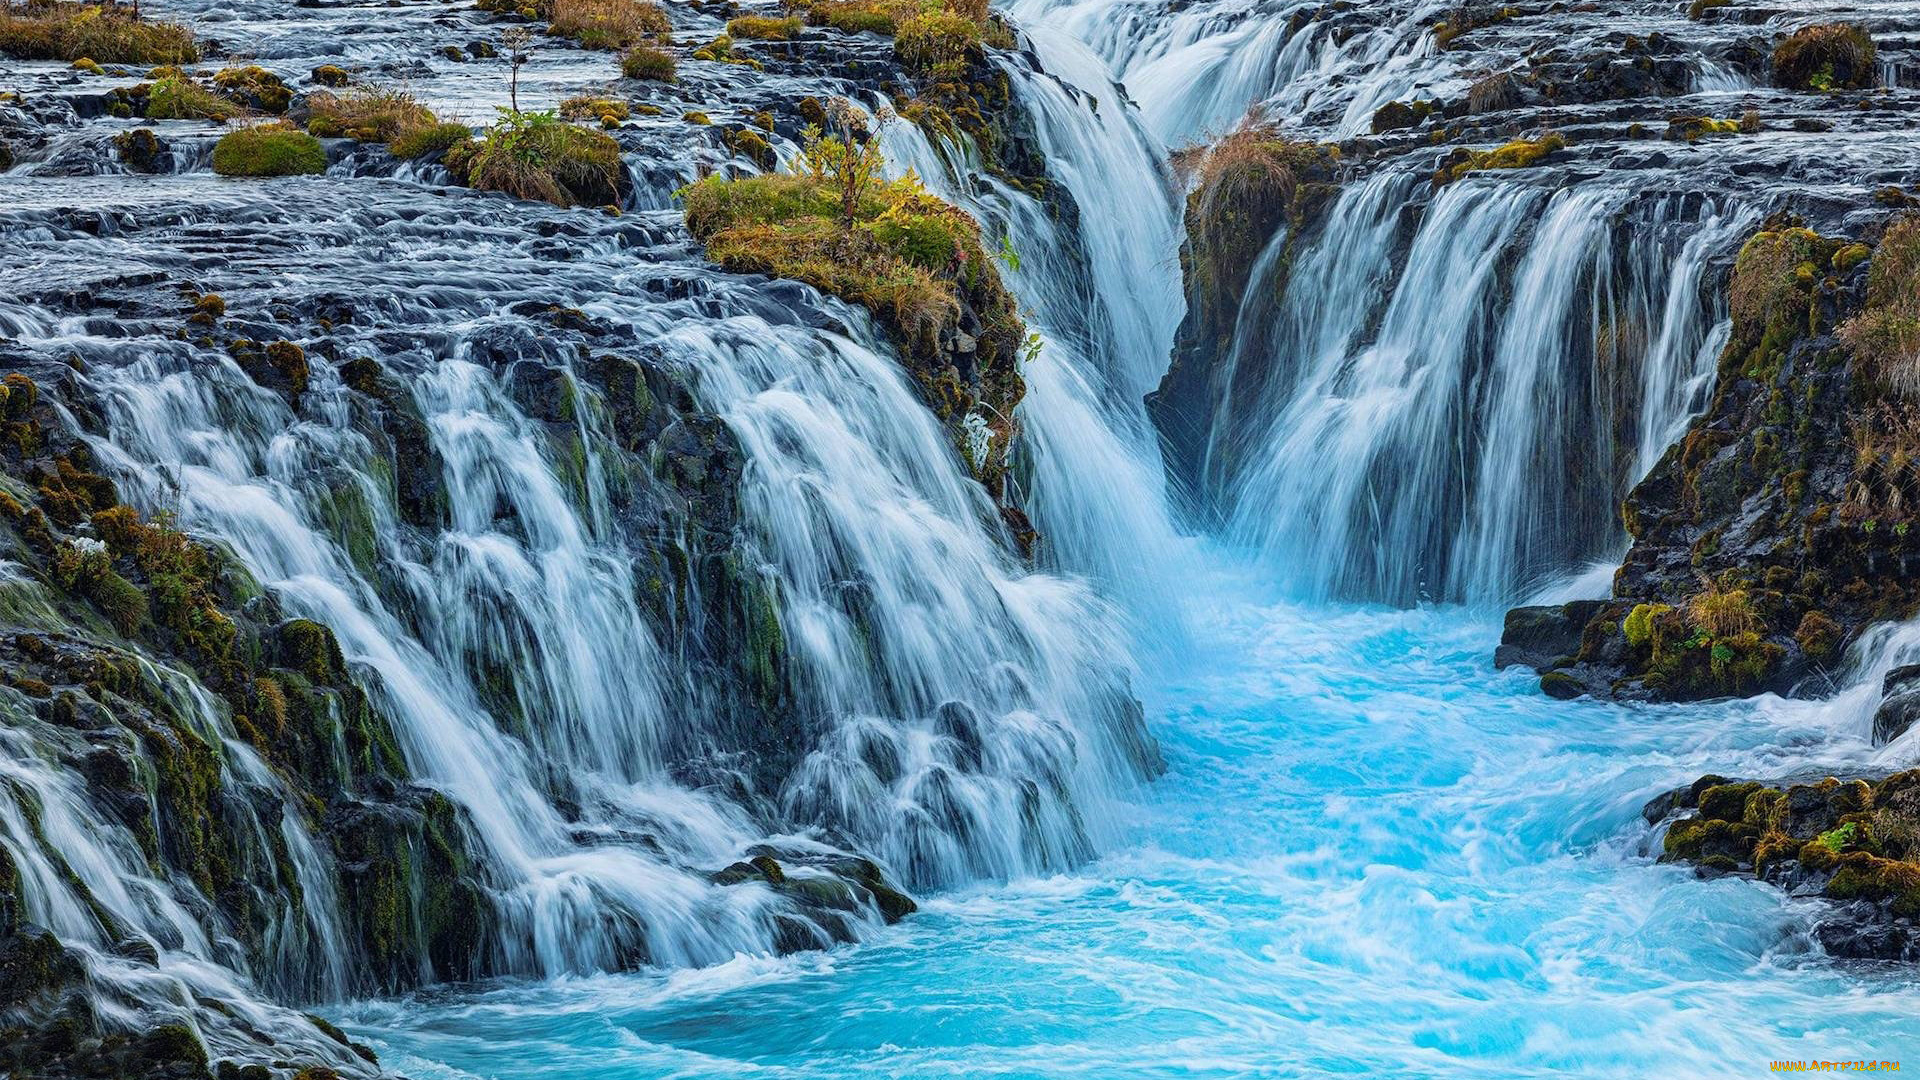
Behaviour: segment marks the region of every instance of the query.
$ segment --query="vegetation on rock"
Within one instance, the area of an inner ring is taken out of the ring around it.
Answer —
[[[564,121],[557,113],[502,110],[496,123],[485,131],[484,138],[453,146],[447,154],[447,165],[462,182],[481,190],[497,191],[523,199],[546,201],[562,207],[618,205],[624,176],[619,144],[608,136]]]
[[[215,145],[212,157],[213,171],[225,176],[268,177],[320,173],[326,170],[325,148],[312,136],[286,124],[262,124],[235,130],[222,137]]]
[[[1784,213],[1769,220],[1738,252],[1726,290],[1733,329],[1720,357],[1714,396],[1706,412],[1628,497],[1622,513],[1634,542],[1615,581],[1613,601],[1510,612],[1502,657],[1534,665],[1579,693],[1680,700],[1771,690],[1786,692],[1835,661],[1842,646],[1872,620],[1906,618],[1920,608],[1920,594],[1902,574],[1912,507],[1920,506],[1920,419],[1905,397],[1914,383],[1915,265],[1920,264],[1920,227],[1905,219],[1892,222],[1877,246],[1821,235]]]
[[[1908,215],[1891,224],[1873,251],[1864,308],[1840,327],[1840,336],[1855,356],[1867,364],[1875,378],[1906,399],[1920,397],[1920,215]],[[1835,255],[1836,264],[1845,259],[1857,262],[1864,245],[1855,245]]]
[[[590,49],[620,50],[671,32],[672,27],[663,8],[650,0],[552,0],[546,12],[550,34],[571,38]]]
[[[1805,27],[1782,39],[1774,49],[1772,59],[1774,85],[1787,89],[1816,91],[1871,88],[1880,84],[1876,45],[1865,30],[1853,24],[1835,23]]]
[[[61,0],[33,0],[20,6],[8,5],[0,12],[0,53],[19,59],[73,61],[89,59],[97,63],[156,65],[194,63],[200,55],[191,31],[181,24],[140,18],[135,9],[115,4],[103,5],[65,2]]]
[[[685,190],[686,222],[713,260],[731,272],[765,274],[801,281],[866,308],[893,334],[931,407],[958,432],[970,414],[985,422],[974,437],[958,436],[964,457],[992,492],[999,494],[1014,430],[1013,407],[1025,391],[1018,369],[1027,333],[983,243],[977,223],[959,209],[929,194],[913,174],[889,183],[880,176],[881,158],[876,139],[845,123],[835,135],[809,129],[802,172],[727,179],[714,175]]]
[[[220,93],[250,110],[277,115],[286,112],[292,100],[292,91],[279,76],[257,65],[248,65],[224,68],[213,74],[211,81]]]
[[[152,119],[204,119],[223,122],[241,115],[245,110],[241,104],[202,86],[178,68],[156,69],[156,80],[147,88],[144,115]]]
[[[640,44],[627,51],[621,58],[621,74],[627,78],[671,83],[675,82],[677,65],[674,56],[669,52],[656,46]]]
[[[1491,150],[1481,151],[1457,149],[1441,164],[1434,177],[1435,186],[1445,185],[1476,171],[1516,169],[1532,167],[1567,145],[1566,140],[1557,133],[1549,133],[1538,138],[1514,140]]]
[[[1911,959],[1920,954],[1920,941],[1899,928],[1920,915],[1920,771],[1908,771],[1876,781],[1825,779],[1817,783],[1777,786],[1708,775],[1647,805],[1645,816],[1656,823],[1675,811],[1694,810],[1671,824],[1663,841],[1664,860],[1695,863],[1713,872],[1748,874],[1802,894],[1814,894],[1849,904],[1843,918],[1824,920],[1815,931],[1829,955],[1876,959]]]
[[[804,24],[799,16],[774,17],[749,15],[732,18],[726,25],[726,32],[730,37],[754,40],[790,40],[801,32]]]

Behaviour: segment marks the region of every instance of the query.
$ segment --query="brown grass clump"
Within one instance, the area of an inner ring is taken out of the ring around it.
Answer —
[[[549,28],[550,34],[572,38],[586,48],[612,50],[623,49],[651,38],[670,33],[672,27],[664,9],[650,0],[552,0]]]
[[[17,59],[75,61],[86,58],[96,62],[148,65],[195,63],[201,57],[190,29],[178,23],[137,18],[126,7],[39,0],[16,7],[10,4],[0,12],[0,53]]]
[[[1746,634],[1758,633],[1764,626],[1746,591],[1739,589],[1727,589],[1709,581],[1703,583],[1703,588],[1688,601],[1685,611],[1688,621],[1695,627],[1718,639],[1733,638]]]
[[[408,131],[433,125],[439,121],[431,111],[406,90],[394,87],[364,87],[345,95],[322,91],[313,93],[308,100],[309,118],[307,128],[313,135],[324,138],[344,137],[363,142],[389,142]]]
[[[1888,228],[1869,263],[1866,305],[1863,311],[1840,326],[1839,335],[1856,356],[1871,365],[1878,376],[1895,392],[1908,397],[1920,396],[1920,215],[1905,215]]]
[[[1821,91],[1840,89],[1868,89],[1880,84],[1876,46],[1865,30],[1853,24],[1835,23],[1802,28],[1784,39],[1776,46],[1772,56],[1773,84],[1786,89]]]
[[[749,15],[734,18],[726,24],[726,33],[733,38],[755,40],[790,40],[799,34],[805,24],[799,16],[774,17]]]
[[[202,119],[224,122],[244,114],[246,110],[241,104],[201,86],[177,68],[155,69],[159,77],[149,86],[144,114],[151,119]]]
[[[647,44],[639,44],[628,51],[621,57],[621,72],[624,78],[672,83],[677,81],[677,64],[673,54],[661,48]]]

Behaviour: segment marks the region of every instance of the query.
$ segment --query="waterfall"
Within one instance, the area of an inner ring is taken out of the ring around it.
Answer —
[[[1410,244],[1399,247],[1397,224],[1425,178],[1389,168],[1346,190],[1295,260],[1275,309],[1245,311],[1226,366],[1228,410],[1208,446],[1206,478],[1228,513],[1228,531],[1302,596],[1489,601],[1518,595],[1582,560],[1617,557],[1621,535],[1610,510],[1701,401],[1719,340],[1705,279],[1709,252],[1724,252],[1754,217],[1749,210],[1593,182],[1556,190],[1523,181],[1475,178],[1448,186],[1425,208]],[[1273,284],[1255,280],[1248,295],[1272,295]]]
[[[1040,344],[1024,373],[1029,389],[1019,412],[1027,461],[1025,504],[1041,535],[1045,563],[1089,580],[1131,617],[1134,650],[1150,654],[1177,649],[1186,617],[1182,597],[1204,558],[1173,523],[1157,438],[1141,403],[1161,375],[1184,304],[1177,283],[1179,210],[1164,152],[1122,87],[1110,80],[1101,61],[1077,40],[1048,26],[1028,34],[1038,65],[1017,54],[1000,61],[1048,162],[1049,180],[1064,191],[1069,205],[1087,209],[1064,223],[1050,205],[992,176],[971,141],[941,142],[906,124],[887,130],[886,145],[896,173],[912,167],[938,193],[969,211],[1016,253],[1003,272]]]
[[[352,670],[393,725],[409,774],[458,805],[486,894],[481,970],[533,974],[705,964],[865,935],[881,918],[871,898],[834,911],[807,900],[844,890],[828,872],[852,853],[872,857],[915,890],[1048,871],[1084,860],[1109,838],[1108,801],[1157,766],[1132,689],[1121,616],[1080,581],[1019,566],[1000,536],[998,517],[864,313],[804,290],[728,279],[690,259],[675,216],[599,219],[466,194],[427,196],[401,184],[311,182],[275,219],[186,177],[157,181],[200,208],[127,209],[110,235],[80,234],[39,208],[16,209],[4,227],[56,276],[153,259],[152,239],[198,237],[222,262],[191,271],[259,336],[292,336],[315,358],[298,410],[215,348],[157,336],[128,339],[101,322],[49,322],[21,303],[0,302],[23,347],[79,357],[78,383],[104,414],[91,448],[128,500],[226,548],[280,607],[331,627]],[[143,910],[158,896],[113,830],[49,815],[46,823],[101,838],[88,888],[114,917],[199,956],[249,971],[175,909]],[[337,966],[319,969],[286,955],[262,981],[296,997],[333,997],[352,987],[326,887],[306,883],[308,928],[278,934]],[[423,441],[394,447],[346,385],[345,360],[368,357],[402,392],[386,407],[418,414]],[[688,387],[684,400],[624,405],[598,373],[609,363]],[[712,683],[714,650],[738,649],[765,699],[749,710],[729,704]],[[780,856],[792,886],[719,883],[712,871],[765,850]],[[328,858],[292,813],[257,828],[284,834],[302,872],[325,878]],[[636,407],[672,425],[636,457],[612,430]],[[85,797],[39,769],[30,801],[84,816]],[[244,784],[273,778],[229,736],[225,768]],[[35,919],[57,920],[77,903],[35,886]],[[437,487],[444,514],[408,512],[408,488]],[[696,536],[673,501],[689,497],[721,533]],[[46,864],[11,826],[8,852],[33,868]],[[744,639],[721,637],[726,620],[745,620]],[[573,257],[548,258],[557,233]],[[1152,376],[1136,369],[1121,398]]]

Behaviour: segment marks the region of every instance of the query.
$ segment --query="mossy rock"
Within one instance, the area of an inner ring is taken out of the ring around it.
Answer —
[[[287,127],[263,125],[236,130],[222,137],[215,146],[212,161],[215,172],[225,176],[244,177],[273,177],[323,173],[327,164],[325,150],[317,139],[307,133]]]

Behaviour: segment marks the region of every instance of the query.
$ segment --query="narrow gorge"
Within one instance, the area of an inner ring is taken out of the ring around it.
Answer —
[[[0,11],[0,1077],[348,1078],[1098,1075],[1736,1075],[1802,1060],[1898,1061],[1919,1044],[1920,801],[1911,728],[1920,711],[1916,319],[1920,321],[1920,11],[1890,0],[1819,6],[1635,0],[1493,6],[1269,0],[660,0],[161,0],[136,7],[33,0]]]

